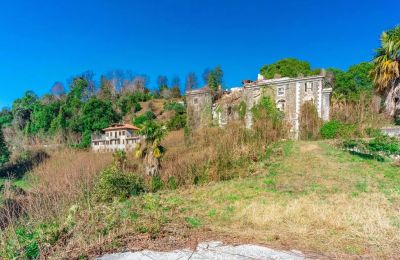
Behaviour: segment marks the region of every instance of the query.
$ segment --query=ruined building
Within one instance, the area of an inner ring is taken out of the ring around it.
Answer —
[[[251,110],[264,94],[271,97],[275,100],[277,108],[284,112],[286,121],[291,125],[291,132],[294,139],[298,139],[299,129],[300,108],[306,102],[312,102],[316,107],[319,117],[325,121],[329,120],[330,116],[330,98],[332,91],[332,76],[323,71],[318,75],[293,78],[286,77],[271,79],[265,79],[259,74],[257,81],[244,81],[243,87],[235,88],[225,92],[222,96],[216,99],[208,88],[186,91],[186,97],[189,125],[192,129],[196,129],[213,124],[223,127],[230,121],[243,117],[247,128],[251,128],[253,122]]]

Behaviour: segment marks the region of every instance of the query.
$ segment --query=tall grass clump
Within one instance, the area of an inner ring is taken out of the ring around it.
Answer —
[[[316,107],[313,102],[306,102],[301,106],[300,127],[300,139],[303,140],[314,140],[319,138],[319,132],[322,122],[322,121],[319,116]]]
[[[360,134],[364,135],[366,129],[371,128],[379,128],[392,123],[392,119],[387,117],[384,113],[381,113],[381,99],[379,96],[373,95],[369,92],[364,91],[360,93],[358,99],[349,99],[344,96],[337,94],[332,96],[331,107],[331,119],[339,121],[345,124],[355,125],[356,129]]]
[[[162,160],[161,178],[169,187],[172,182],[174,187],[179,186],[204,184],[209,182],[229,180],[236,177],[249,175],[254,173],[247,167],[263,157],[269,145],[276,141],[287,137],[288,133],[288,127],[284,120],[283,113],[276,108],[274,102],[268,97],[263,97],[257,105],[251,111],[254,119],[253,130],[246,129],[243,125],[243,121],[231,122],[224,128],[204,128],[200,131],[191,133],[190,142],[185,142],[183,131],[177,131],[171,132],[163,142],[167,152]]]

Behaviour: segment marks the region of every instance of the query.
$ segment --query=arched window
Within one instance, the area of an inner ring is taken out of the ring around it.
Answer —
[[[280,111],[284,111],[285,109],[285,100],[281,99],[279,100],[278,100],[276,105],[277,107]]]

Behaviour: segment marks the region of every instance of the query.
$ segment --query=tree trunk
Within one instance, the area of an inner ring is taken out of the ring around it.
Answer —
[[[393,81],[392,85],[387,91],[384,96],[384,107],[386,114],[392,117],[400,116],[400,81],[398,80],[394,82]]]
[[[160,163],[159,159],[154,156],[153,151],[151,148],[149,148],[144,160],[145,167],[145,171],[148,176],[159,176],[160,167]]]

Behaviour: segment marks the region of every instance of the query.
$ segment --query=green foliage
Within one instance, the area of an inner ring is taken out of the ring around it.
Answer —
[[[16,229],[15,232],[18,242],[23,248],[24,256],[24,258],[29,259],[37,259],[39,256],[40,251],[39,246],[38,239],[39,235],[38,232],[32,231],[26,229],[21,227],[21,228]]]
[[[342,145],[344,149],[348,150],[351,153],[359,156],[366,159],[374,159],[380,161],[384,161],[385,156],[395,156],[400,155],[400,141],[395,138],[385,135],[381,135],[370,140],[369,141],[363,140],[352,139],[343,141]]]
[[[239,114],[240,119],[243,120],[245,118],[247,107],[245,102],[243,101],[241,101],[238,108]]]
[[[115,165],[106,169],[101,172],[94,189],[94,198],[99,201],[110,202],[114,199],[125,199],[131,196],[135,196],[145,191],[143,179],[134,173],[121,172]]]
[[[151,143],[160,143],[162,139],[166,136],[167,132],[167,129],[162,125],[158,123],[153,120],[151,120],[144,123],[142,129],[140,130],[140,134],[146,137],[146,142]]]
[[[194,217],[189,216],[185,218],[186,221],[189,226],[189,227],[194,228],[198,228],[202,225],[199,219],[198,219]]]
[[[207,83],[211,90],[217,91],[220,85],[221,87],[224,74],[221,67],[219,66],[218,66],[213,70],[209,71],[208,77],[208,81]]]
[[[146,123],[146,122],[151,121],[155,119],[157,119],[156,118],[155,114],[151,111],[146,111],[145,113],[141,115],[134,118],[133,120],[133,124],[139,127],[140,127]]]
[[[174,111],[179,114],[182,114],[186,112],[186,109],[184,105],[180,103],[176,102],[166,102],[164,105],[164,109],[167,111]]]
[[[398,116],[395,120],[395,125],[400,125],[400,116]]]
[[[126,152],[122,150],[119,150],[113,153],[114,164],[118,169],[123,170],[125,168],[127,161],[127,156]]]
[[[0,127],[0,166],[9,161],[10,155],[10,153],[6,144],[3,133],[3,131]]]
[[[255,120],[268,119],[273,120],[271,121],[275,124],[274,125],[279,123],[283,120],[284,114],[276,108],[275,102],[268,96],[263,96],[258,104],[253,107],[252,110],[253,116]]]
[[[396,138],[387,136],[388,135],[382,135],[373,139],[368,142],[368,149],[371,151],[378,152],[382,152],[386,154],[387,155],[400,155],[400,143]]]
[[[186,125],[187,119],[186,114],[186,110],[185,106],[179,103],[175,102],[169,102],[165,104],[164,105],[164,109],[167,111],[175,111],[175,115],[168,121],[167,126],[169,130],[178,130],[185,127]]]
[[[299,60],[292,58],[287,58],[278,61],[272,64],[266,65],[261,68],[260,72],[265,78],[269,79],[273,78],[277,75],[280,75],[282,77],[297,77],[301,75],[306,76],[319,74],[320,70],[312,70],[310,65],[308,62]]]
[[[21,130],[24,129],[29,122],[31,114],[33,111],[38,101],[38,96],[37,98],[36,94],[31,91],[27,91],[22,98],[18,99],[16,99],[13,103],[12,107],[12,111],[13,117],[17,127]]]
[[[2,128],[6,127],[11,126],[12,120],[13,120],[13,116],[11,112],[7,109],[3,108],[3,109],[0,113],[0,128]]]
[[[363,62],[352,66],[346,71],[343,71],[339,69],[330,68],[328,71],[332,72],[335,78],[335,82],[334,91],[335,95],[342,95],[350,100],[357,100],[360,93],[364,91],[372,93],[373,87],[373,82],[370,76],[370,72],[374,66],[368,62]]]
[[[164,184],[160,176],[153,176],[151,179],[151,191],[154,192],[161,190],[164,186]]]
[[[341,122],[336,120],[332,120],[323,124],[320,130],[321,137],[325,139],[342,138],[349,138],[353,136],[357,135],[356,127],[354,125],[350,124],[345,124]]]
[[[173,117],[168,121],[167,126],[169,130],[178,130],[184,128],[186,125],[187,119],[186,114],[175,114],[174,117]]]
[[[149,100],[151,96],[144,94],[140,94],[136,92],[134,93],[130,93],[126,95],[121,96],[118,101],[118,106],[121,111],[122,115],[124,116],[129,113],[132,112],[136,113],[137,112],[141,110],[142,108],[139,102],[143,102]]]
[[[27,131],[29,134],[46,133],[50,130],[52,121],[56,118],[60,109],[61,103],[58,101],[54,102],[52,102],[48,104],[37,103],[34,107],[33,111],[30,118],[30,122],[29,122]]]

